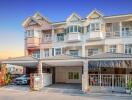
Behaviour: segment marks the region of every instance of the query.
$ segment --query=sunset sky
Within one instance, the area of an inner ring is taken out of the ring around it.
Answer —
[[[13,57],[20,56],[24,55],[24,30],[22,26],[22,23],[26,17],[33,15],[34,13],[38,11],[48,18],[49,20],[53,21],[53,22],[66,20],[66,19],[72,12],[76,12],[77,13],[83,18],[87,16],[92,10],[96,8],[97,9],[102,12],[103,12],[103,14],[109,16],[107,15],[124,14],[132,13],[132,0],[0,0],[0,59],[4,59],[8,57]]]

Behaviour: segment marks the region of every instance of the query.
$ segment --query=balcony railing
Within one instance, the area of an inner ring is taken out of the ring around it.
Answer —
[[[106,32],[106,38],[115,38],[113,37],[117,38],[115,37],[120,37],[120,32]]]
[[[130,31],[122,32],[122,37],[132,37],[132,30]]]
[[[68,35],[67,33],[66,41],[69,42],[81,41],[81,34],[79,33],[69,33]]]

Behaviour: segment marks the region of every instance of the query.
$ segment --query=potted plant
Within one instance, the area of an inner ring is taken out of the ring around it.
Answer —
[[[126,93],[130,94],[131,92],[132,94],[132,81],[128,81],[126,91]]]

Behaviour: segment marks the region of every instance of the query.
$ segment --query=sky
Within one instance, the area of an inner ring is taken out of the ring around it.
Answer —
[[[83,18],[84,18],[94,9],[96,9],[103,13],[105,16],[121,14],[125,14],[132,13],[132,0],[0,0],[0,59],[4,59],[10,57],[24,56],[24,28],[22,27],[22,23],[28,16],[32,16],[35,12],[39,12],[43,15],[45,16],[52,22],[64,21],[72,12],[76,12],[77,13]]]

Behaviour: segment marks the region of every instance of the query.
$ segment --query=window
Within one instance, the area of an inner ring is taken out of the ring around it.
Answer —
[[[78,80],[79,78],[79,72],[69,72],[68,74],[68,78],[71,80]]]
[[[116,53],[117,46],[115,45],[110,45],[109,50],[109,52],[114,53]]]
[[[27,30],[26,33],[26,37],[34,37],[34,30]]]
[[[87,32],[90,32],[90,25],[88,25],[87,28]]]
[[[88,49],[88,56],[95,55],[93,54],[98,54],[98,48],[90,48],[92,49]]]
[[[64,33],[60,33],[58,34],[57,35],[57,41],[64,41]]]
[[[70,26],[70,32],[73,32],[73,26]]]
[[[54,56],[54,48],[52,48],[52,56]]]
[[[44,51],[44,55],[45,57],[49,57],[49,49],[45,49]]]
[[[70,55],[74,56],[78,56],[78,50],[70,50],[69,53],[70,51]]]
[[[131,36],[131,32],[128,30],[130,30],[129,27],[123,27],[122,30],[122,35],[126,37],[127,36]]]
[[[56,55],[60,55],[61,53],[61,48],[57,48],[56,50],[55,48]]]
[[[51,41],[51,34],[45,34],[45,41]]]
[[[77,25],[72,25],[74,26],[67,27],[67,33],[72,32],[83,32],[83,27],[81,27]]]
[[[32,54],[33,57],[36,58],[40,58],[40,51],[34,51]]]
[[[125,53],[128,54],[132,54],[132,44],[126,44],[125,47]]]
[[[75,24],[74,28],[74,32],[78,32],[77,26]]]
[[[91,31],[96,31],[100,30],[100,24],[98,23],[91,23]]]

